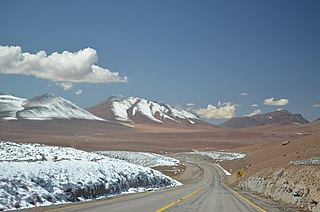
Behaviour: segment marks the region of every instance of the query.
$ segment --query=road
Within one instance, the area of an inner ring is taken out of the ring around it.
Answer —
[[[226,212],[238,211],[249,212],[264,211],[263,209],[248,200],[229,188],[222,182],[221,175],[222,173],[220,169],[215,165],[203,162],[197,162],[198,166],[202,169],[203,173],[202,177],[196,182],[179,187],[156,191],[126,196],[118,198],[93,202],[89,202],[81,204],[63,206],[58,208],[54,208],[44,211],[53,212],[79,212],[83,211],[98,212],[104,211],[121,212],[128,211],[147,212],[154,211],[158,212],[165,211],[176,211],[180,212],[195,211],[204,212],[208,211],[212,212],[216,211],[219,212],[228,211]]]

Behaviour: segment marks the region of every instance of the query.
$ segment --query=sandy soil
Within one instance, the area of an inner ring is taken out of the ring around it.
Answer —
[[[320,132],[319,128],[320,124],[315,125],[308,125],[312,127],[307,129],[304,134],[298,137],[292,138],[285,138],[274,141],[266,141],[262,143],[254,144],[245,147],[235,148],[234,150],[241,152],[246,153],[246,157],[243,159],[235,160],[231,162],[224,162],[223,165],[229,170],[235,171],[238,169],[242,169],[246,175],[250,175],[267,167],[271,167],[270,172],[275,169],[279,168],[296,167],[296,168],[300,166],[290,164],[290,161],[300,160],[307,159],[320,156]],[[310,132],[310,128],[314,130],[314,132]],[[284,145],[282,144],[288,141],[288,144]],[[230,179],[233,181],[236,179]]]
[[[188,127],[180,127],[149,125],[137,125],[133,128],[128,125],[97,121],[73,120],[32,121],[24,120],[20,121],[0,121],[0,140],[4,140],[22,142],[31,142],[44,143],[50,145],[72,146],[80,149],[91,150],[123,150],[138,151],[163,152],[170,152],[189,151],[193,149],[209,148],[216,149],[238,149],[242,151],[247,151],[240,148],[254,144],[258,144],[268,142],[281,141],[285,139],[290,139],[303,136],[304,134],[311,134],[313,129],[309,126],[294,126],[290,128],[283,126],[234,130],[227,130],[215,127],[192,128]]]

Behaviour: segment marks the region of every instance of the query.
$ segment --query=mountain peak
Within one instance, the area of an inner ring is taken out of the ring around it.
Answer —
[[[60,100],[66,100],[61,97],[53,93],[49,93],[45,94],[31,98],[32,99],[27,100],[27,102],[31,102],[35,103],[44,104],[55,101]]]
[[[109,99],[108,97],[106,101],[110,101],[121,100],[122,98],[122,96],[118,96],[114,95],[115,96],[110,96]]]
[[[1,98],[0,105],[1,110],[0,116],[8,120],[17,119],[42,120],[55,119],[77,119],[100,120],[104,120],[100,118],[93,115],[87,111],[77,106],[72,102],[52,93],[48,93],[43,95],[37,96],[27,100],[13,96],[9,98]]]
[[[160,103],[142,98],[134,96],[130,96],[125,98],[113,97],[108,98],[107,100],[99,104],[88,109],[92,113],[100,117],[110,120],[118,121],[122,122],[139,123],[151,123],[163,124],[168,123],[175,124],[192,125],[198,123],[204,123],[194,114],[185,110],[178,108],[162,103]]]

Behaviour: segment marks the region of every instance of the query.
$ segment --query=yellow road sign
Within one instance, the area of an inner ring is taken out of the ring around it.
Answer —
[[[240,170],[236,172],[237,177],[239,177],[243,176],[244,173]]]

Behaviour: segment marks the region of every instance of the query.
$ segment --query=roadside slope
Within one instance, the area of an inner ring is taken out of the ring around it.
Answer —
[[[223,166],[228,170],[232,170],[233,174],[229,179],[230,183],[235,183],[237,179],[234,173],[238,170],[242,170],[244,173],[243,181],[239,184],[240,187],[248,189],[279,201],[293,205],[302,208],[314,211],[320,211],[320,165],[313,164],[299,165],[295,165],[291,163],[293,161],[306,160],[320,156],[320,146],[319,142],[320,138],[319,123],[313,123],[308,126],[314,130],[310,135],[306,135],[293,139],[286,139],[258,144],[254,144],[248,147],[237,148],[238,151],[246,153],[246,157],[242,159],[230,162],[223,162]]]

